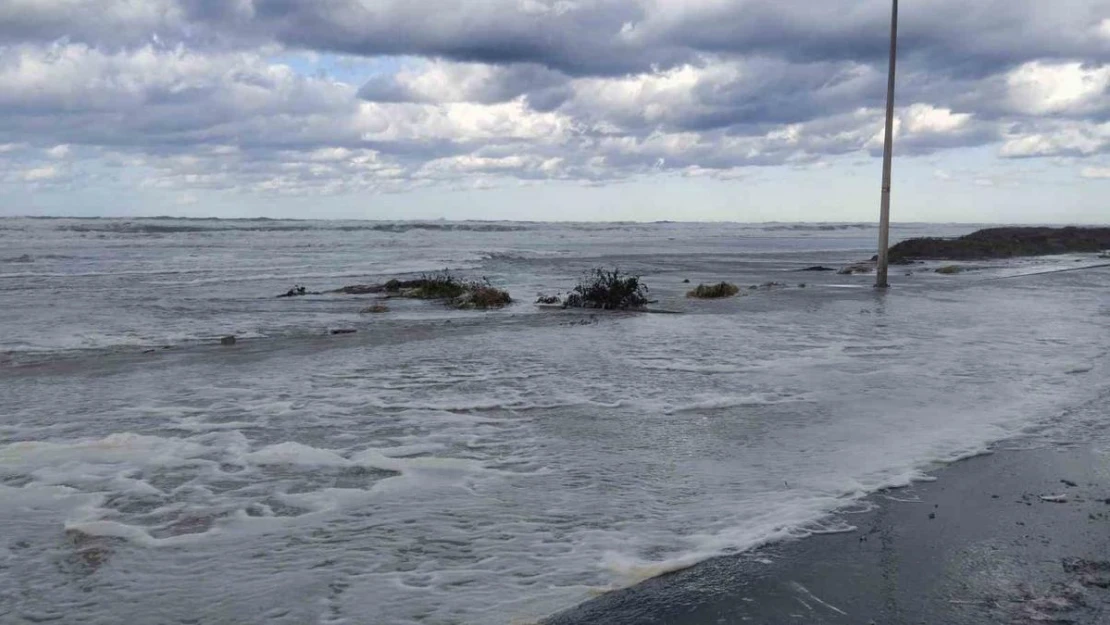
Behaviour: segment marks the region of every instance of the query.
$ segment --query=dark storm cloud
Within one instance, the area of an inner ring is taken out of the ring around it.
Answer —
[[[573,2],[489,0],[463,3],[452,0],[398,1],[321,0],[313,3],[290,0],[256,0],[252,3],[217,3],[210,0],[186,0],[186,14],[209,29],[239,31],[306,49],[362,55],[410,55],[495,64],[536,63],[574,75],[613,75],[690,62],[703,53],[768,56],[798,62],[845,60],[873,63],[886,61],[890,3],[885,0],[751,0],[740,2],[592,0]],[[1099,61],[1110,60],[1110,43],[1096,31],[1100,21],[1110,15],[1110,5],[1103,0],[979,0],[936,0],[902,3],[902,46],[907,59],[953,75],[984,76],[1032,59],[1084,58]]]
[[[1110,57],[1110,45],[1093,30],[1107,15],[1110,4],[1097,0],[982,0],[971,3],[960,0],[936,0],[900,3],[900,47],[906,58],[960,75],[981,76],[1036,58],[1086,58],[1104,60]],[[660,40],[692,49],[743,54],[764,54],[796,61],[847,59],[879,63],[886,62],[891,3],[885,0],[867,0],[860,2],[812,2],[805,0],[720,3],[700,11],[696,7],[655,32]]]
[[[674,63],[686,58],[689,52],[622,45],[618,36],[624,24],[643,18],[643,9],[635,2],[596,0],[584,3],[492,0],[471,3],[448,0],[362,2],[355,0],[322,0],[314,3],[291,0],[254,0],[252,17],[235,21],[236,26],[294,47],[363,56],[403,55],[446,58],[457,61],[494,64],[535,63],[572,74],[610,74],[641,70],[651,63]],[[224,26],[223,20],[207,20],[205,25],[217,29]]]

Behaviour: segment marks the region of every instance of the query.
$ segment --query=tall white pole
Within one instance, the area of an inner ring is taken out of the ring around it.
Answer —
[[[893,138],[894,104],[895,97],[898,17],[898,0],[893,0],[886,116],[882,186],[880,225],[876,288],[884,289],[888,288],[888,261],[891,183]]]

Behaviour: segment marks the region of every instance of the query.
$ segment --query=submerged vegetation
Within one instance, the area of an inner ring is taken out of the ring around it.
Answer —
[[[371,285],[354,285],[341,288],[329,292],[355,295],[382,294],[387,298],[405,298],[442,301],[449,307],[457,309],[476,309],[485,310],[505,307],[513,301],[509,293],[491,285],[488,279],[464,281],[445,270],[431,274],[423,274],[419,278],[410,280],[391,279],[383,284]],[[384,313],[390,309],[383,304],[379,303],[361,310],[362,313]]]
[[[619,269],[607,270],[598,268],[582,277],[578,284],[563,302],[565,307],[610,310],[623,310],[644,308],[649,302],[647,286],[642,283],[640,276],[622,273]]]
[[[423,274],[420,279],[406,283],[394,280],[385,284],[387,292],[398,293],[404,297],[420,299],[452,299],[462,297],[467,291],[467,285],[447,271],[434,274]]]
[[[508,292],[492,286],[487,278],[477,281],[462,281],[447,271],[434,274],[424,274],[419,279],[405,282],[393,280],[385,284],[385,290],[393,296],[429,300],[443,300],[448,307],[459,309],[475,309],[484,310],[500,308],[512,303],[512,299]]]
[[[458,309],[472,309],[485,310],[501,308],[512,303],[512,299],[508,292],[494,287],[486,280],[479,282],[464,283],[464,292],[459,296],[453,298],[447,303],[450,307]]]
[[[716,284],[700,284],[694,289],[685,294],[688,298],[705,299],[719,299],[733,297],[741,291],[737,285],[722,281]]]
[[[939,274],[950,275],[958,274],[963,272],[965,268],[955,265],[946,265],[936,269],[935,272]]]

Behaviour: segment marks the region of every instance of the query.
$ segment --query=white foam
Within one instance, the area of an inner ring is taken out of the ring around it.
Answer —
[[[70,442],[52,442],[40,441],[18,442],[0,448],[0,468],[31,470],[75,463],[119,465],[123,464],[143,466],[177,464],[202,455],[210,450],[203,445],[185,440],[127,433],[119,433],[96,439],[88,439]]]
[[[287,494],[282,494],[277,497],[285,503],[317,513],[338,511],[362,506],[376,497],[375,489],[327,488],[322,490],[305,493]]]
[[[294,442],[286,442],[269,446],[247,454],[243,458],[248,462],[260,465],[291,465],[314,466],[349,466],[352,462],[331,450],[321,449]]]
[[[749,395],[731,396],[723,396],[713,397],[685,404],[670,406],[665,409],[667,414],[727,409],[748,406],[757,406],[777,404],[790,401],[799,401],[798,397],[788,397],[765,393],[754,393]]]
[[[402,473],[408,473],[416,471],[431,472],[462,473],[485,471],[482,461],[467,459],[429,456],[425,457],[403,457],[391,455],[386,455],[390,450],[374,449],[367,449],[353,455],[350,461],[357,465]]]

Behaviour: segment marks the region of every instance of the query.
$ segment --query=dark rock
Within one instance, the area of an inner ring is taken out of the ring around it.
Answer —
[[[305,286],[296,285],[285,293],[278,296],[280,298],[294,297],[308,295],[318,295],[322,293],[318,292],[308,292]]]
[[[392,279],[383,284],[371,285],[365,284],[350,285],[326,292],[328,293],[354,295],[361,295],[387,293],[399,293],[405,290],[422,288],[429,285],[429,283],[436,282],[435,277],[420,278],[422,279],[404,280]]]
[[[382,285],[352,285],[329,291],[329,293],[335,293],[355,295],[372,294],[382,293],[387,289]]]
[[[832,268],[821,266],[811,266],[798,271],[807,272],[831,272],[836,270]]]
[[[1098,253],[1110,247],[1110,227],[1095,228],[1002,227],[981,230],[955,239],[921,238],[904,241],[890,248],[889,255],[891,262],[909,262],[915,259],[942,260],[975,260],[1070,253]]]
[[[1076,487],[1079,485],[1078,484],[1070,480],[1064,479],[1060,479],[1061,483],[1062,483],[1069,487]]]
[[[330,334],[334,335],[338,335],[353,334],[357,332],[357,329],[344,328],[340,329],[331,329]]]
[[[220,339],[220,344],[226,346],[235,345],[237,341],[236,337],[232,335],[228,335],[230,336],[225,336]]]
[[[684,279],[683,282],[685,284],[691,283],[689,279]]]

